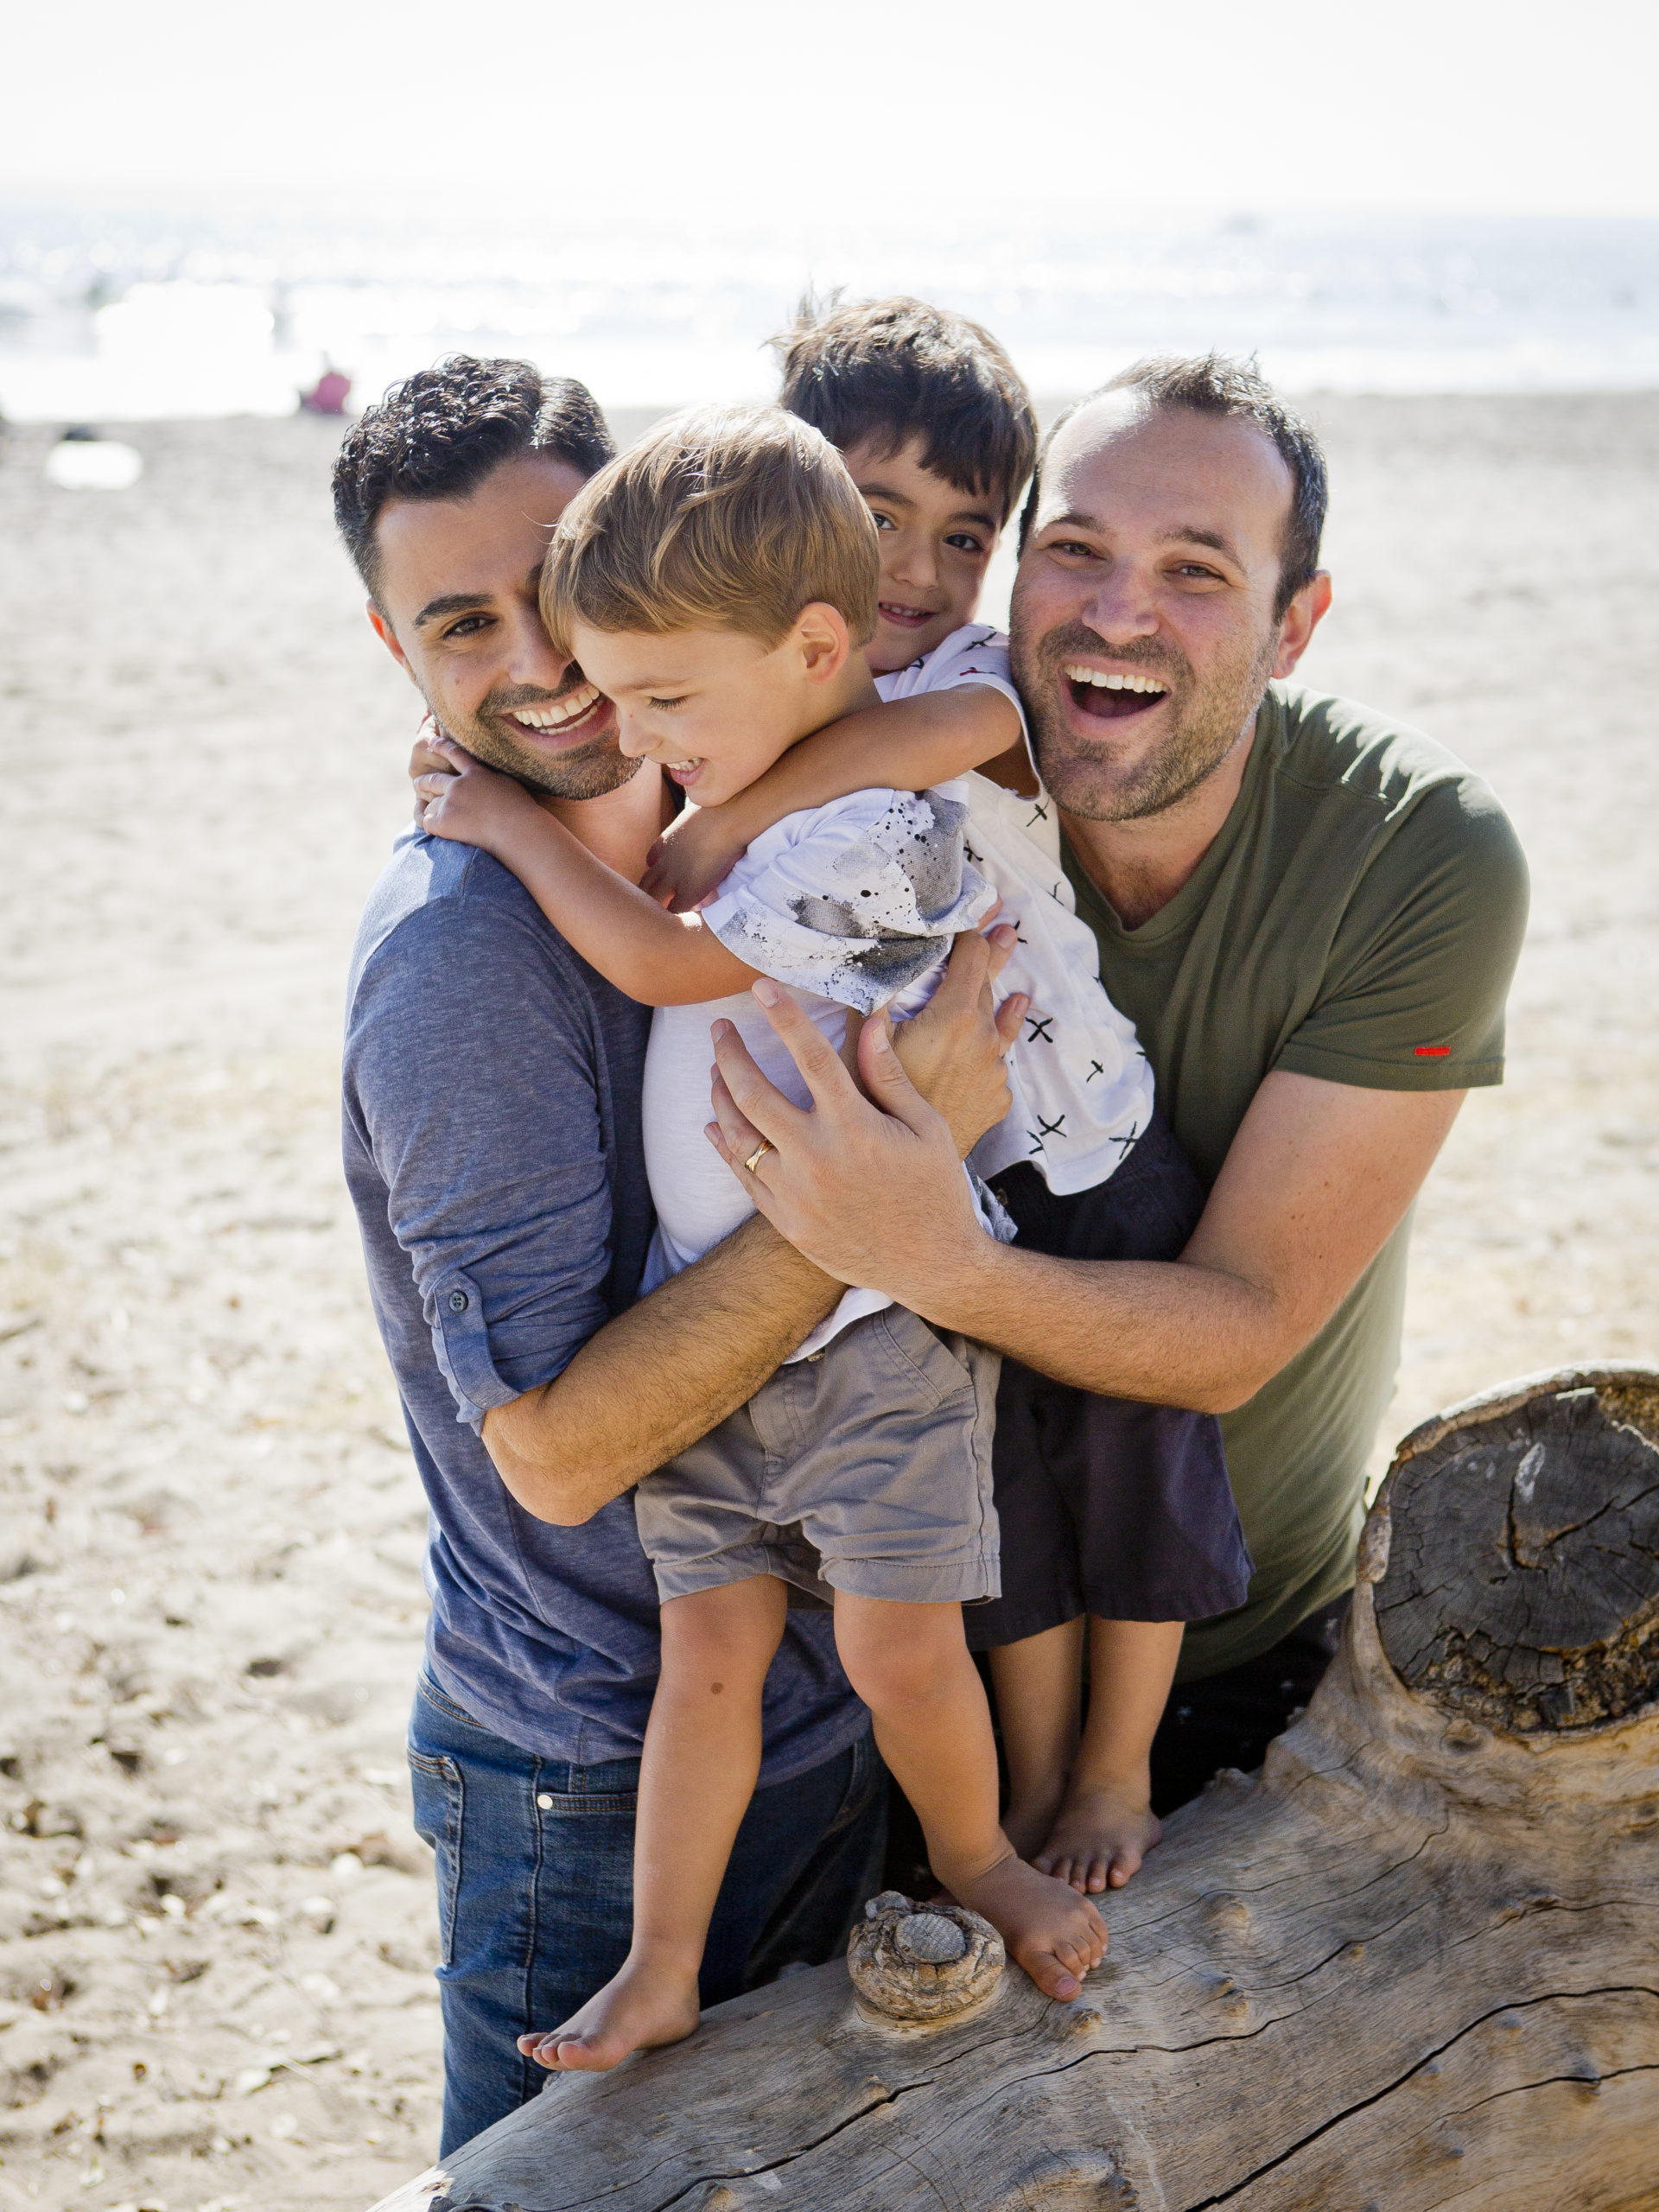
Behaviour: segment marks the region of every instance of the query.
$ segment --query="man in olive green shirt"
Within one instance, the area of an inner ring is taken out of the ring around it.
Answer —
[[[863,1053],[874,1112],[790,1005],[771,1014],[811,1083],[817,1110],[803,1116],[766,1084],[733,1037],[718,1044],[720,1146],[759,1206],[817,1265],[1090,1391],[1220,1413],[1232,1480],[1256,1570],[1243,1608],[1188,1629],[1184,1653],[1176,1719],[1215,1685],[1265,1674],[1270,1725],[1318,1675],[1332,1609],[1351,1584],[1366,1459],[1394,1383],[1411,1205],[1468,1089],[1502,1079],[1503,1007],[1525,924],[1527,873],[1511,829],[1486,786],[1429,738],[1289,681],[1332,594],[1319,559],[1326,482],[1318,442],[1250,370],[1213,360],[1143,364],[1078,405],[1050,432],[1027,512],[1012,621],[1014,664],[1044,783],[1059,807],[1068,874],[1100,945],[1104,987],[1139,1027],[1165,1111],[1211,1191],[1202,1221],[1179,1262],[1071,1262],[996,1243],[975,1224],[946,1137],[883,1054]],[[1246,1715],[1236,1727],[1236,1761],[1254,1764],[1265,1732]],[[772,1144],[753,1174],[742,1166],[763,1133]]]
[[[1263,1080],[1271,1071],[1368,1090],[1434,1094],[1431,1104],[1454,1109],[1466,1089],[1502,1081],[1504,1001],[1526,916],[1526,875],[1512,830],[1487,787],[1430,740],[1344,702],[1274,681],[1263,696],[1237,798],[1187,881],[1139,927],[1125,926],[1069,837],[1065,857],[1081,914],[1096,931],[1108,993],[1135,1021],[1157,1077],[1159,1101],[1206,1185],[1213,1187]],[[1398,1356],[1410,1217],[1408,1210],[1315,1336],[1222,1421],[1228,1463],[1255,1565],[1249,1603],[1236,1612],[1188,1627],[1182,1676],[1206,1675],[1259,1654],[1351,1587],[1367,1459],[1392,1391]]]

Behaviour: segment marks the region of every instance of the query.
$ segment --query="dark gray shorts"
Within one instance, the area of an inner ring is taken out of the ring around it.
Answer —
[[[636,1488],[637,1525],[664,1600],[760,1575],[772,1575],[822,1599],[832,1590],[887,1600],[975,1603],[996,1595],[999,1586],[997,1519],[993,1500],[992,1449],[999,1357],[973,1341],[938,1332],[908,1310],[893,1306],[850,1324],[820,1353],[780,1368],[746,1406]]]

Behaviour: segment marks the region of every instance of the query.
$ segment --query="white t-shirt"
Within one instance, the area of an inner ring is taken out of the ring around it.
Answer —
[[[917,1013],[938,985],[954,935],[986,919],[998,895],[1020,939],[999,982],[1000,994],[1029,991],[1033,1005],[1009,1060],[1010,1114],[977,1147],[970,1165],[984,1176],[1029,1158],[1058,1192],[1104,1181],[1147,1121],[1154,1079],[1130,1026],[1100,988],[1095,938],[1077,916],[1059,862],[1058,827],[1046,794],[1022,799],[976,773],[925,792],[869,790],[788,817],[753,842],[702,917],[739,957],[788,986],[837,1050],[853,1019],[887,1005],[897,1020]],[[648,1291],[729,1235],[752,1211],[746,1196],[705,1137],[714,1021],[731,1020],[768,1079],[800,1107],[811,1103],[797,1069],[749,993],[654,1013],[641,1102],[646,1164],[658,1218],[642,1287]],[[986,683],[1020,705],[1009,676],[1006,639],[986,626],[967,625],[911,667],[876,680],[884,700]],[[853,1288],[792,1357],[815,1352],[852,1320],[891,1302],[880,1292]]]
[[[1046,790],[1023,798],[976,772],[943,788],[969,806],[967,861],[1002,897],[996,922],[1014,924],[1019,941],[998,982],[999,1000],[1022,990],[1032,998],[1021,1036],[1009,1055],[1010,1111],[970,1156],[973,1167],[986,1179],[1020,1161],[1030,1160],[1057,1194],[1070,1194],[1106,1181],[1149,1120],[1154,1096],[1154,1075],[1129,1020],[1111,1004],[1099,980],[1098,947],[1092,931],[1076,916],[1074,894],[1061,867],[1057,811]],[[1007,638],[988,626],[974,624],[958,629],[926,656],[876,683],[884,701],[978,683],[1001,690],[1015,707],[1027,736],[1023,709],[1011,679]]]

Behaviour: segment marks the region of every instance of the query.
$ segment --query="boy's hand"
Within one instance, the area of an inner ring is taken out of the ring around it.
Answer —
[[[486,767],[449,737],[435,734],[423,738],[410,763],[417,803],[416,822],[426,833],[495,851],[500,837],[526,809],[535,810],[535,801],[516,780]],[[424,753],[434,765],[415,774],[416,762]]]
[[[747,847],[748,840],[722,805],[687,811],[652,847],[640,887],[674,913],[693,912],[705,905]]]
[[[435,717],[429,712],[421,722],[410,759],[407,772],[413,782],[423,775],[434,772],[452,772],[445,757],[435,749],[435,742],[445,734]],[[416,789],[414,798],[414,818],[417,827],[421,826],[427,801]]]

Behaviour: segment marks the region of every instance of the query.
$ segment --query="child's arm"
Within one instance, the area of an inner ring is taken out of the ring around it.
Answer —
[[[415,778],[416,793],[427,802],[420,823],[428,833],[480,846],[517,875],[553,926],[596,969],[637,1002],[654,1007],[702,1002],[746,990],[760,973],[731,953],[695,916],[675,916],[593,855],[515,781],[485,766],[446,736],[432,736],[423,741],[447,764],[442,773],[430,768]]]
[[[920,791],[997,760],[1023,742],[1018,712],[1006,694],[987,684],[971,684],[887,702],[849,714],[794,745],[766,772],[730,800],[686,816],[654,849],[641,888],[679,913],[691,910],[715,888],[754,838],[791,813],[823,805],[859,791],[875,788]]]

